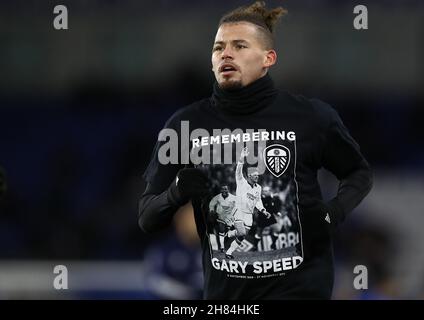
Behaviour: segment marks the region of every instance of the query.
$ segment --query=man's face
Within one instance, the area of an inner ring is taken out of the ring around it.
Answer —
[[[271,195],[271,191],[270,187],[266,186],[267,187],[264,187],[262,191],[264,196],[267,197]]]
[[[217,32],[212,52],[212,69],[219,86],[223,89],[231,89],[240,88],[245,86],[265,75],[268,68],[276,62],[276,54],[274,50],[266,50],[263,42],[260,38],[261,34],[253,23],[246,22],[239,22],[235,23],[225,23],[220,26]]]
[[[251,182],[256,183],[258,182],[259,174],[257,171],[252,172],[251,175],[250,173],[248,177],[250,178]]]
[[[229,186],[224,186],[221,188],[221,192],[224,197],[227,197],[229,192],[228,187]]]

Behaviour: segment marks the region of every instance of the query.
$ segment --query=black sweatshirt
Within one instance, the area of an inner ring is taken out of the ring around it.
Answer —
[[[139,204],[139,225],[146,232],[152,232],[167,226],[178,208],[167,198],[167,190],[182,167],[197,167],[206,172],[210,182],[209,194],[205,197],[192,199],[196,224],[202,247],[205,285],[204,294],[205,299],[331,299],[334,274],[331,238],[332,231],[367,194],[372,187],[372,174],[369,165],[360,152],[359,146],[350,135],[335,110],[324,102],[295,95],[275,88],[270,77],[267,75],[245,87],[230,91],[224,91],[215,83],[212,97],[194,103],[178,111],[167,121],[165,128],[175,129],[179,139],[179,159],[171,164],[161,164],[158,159],[158,153],[170,146],[170,139],[159,139],[144,177],[148,184]],[[324,204],[316,172],[322,167],[326,168],[336,176],[340,182],[337,196]],[[260,225],[266,211],[261,198],[263,187],[269,187],[272,194],[280,199],[281,207],[273,217],[272,225]],[[216,195],[221,210],[220,214],[225,216],[227,234],[214,233],[217,222],[211,219],[209,204]],[[183,121],[188,121],[190,131],[201,128],[207,130],[191,137],[188,145],[187,130],[180,127]],[[219,197],[223,185],[228,186],[230,197],[225,198]],[[185,164],[188,153],[202,156],[202,163],[190,156],[190,164]],[[249,153],[247,157],[241,157],[242,147],[247,147]]]

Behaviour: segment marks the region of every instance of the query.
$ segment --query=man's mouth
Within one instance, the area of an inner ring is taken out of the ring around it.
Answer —
[[[235,65],[227,63],[224,64],[219,67],[219,72],[223,75],[230,75],[235,72],[238,71],[237,67]]]

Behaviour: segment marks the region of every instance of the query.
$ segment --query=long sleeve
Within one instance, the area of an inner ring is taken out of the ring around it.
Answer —
[[[339,181],[338,191],[336,196],[327,203],[328,208],[330,212],[335,217],[336,225],[342,222],[348,213],[352,211],[364,198],[371,190],[373,183],[373,178],[370,166],[361,153],[358,145],[351,136],[338,115],[334,109],[331,109],[330,116],[330,123],[326,133],[322,161],[323,167],[327,169],[335,175]]]
[[[149,233],[160,230],[168,226],[171,222],[174,215],[179,207],[172,202],[168,197],[168,189],[170,185],[175,179],[178,172],[183,166],[180,164],[163,164],[158,160],[160,150],[166,142],[159,138],[152,153],[150,162],[142,177],[147,183],[147,187],[139,200],[138,213],[138,223],[142,230]],[[167,121],[164,128],[177,128],[180,120],[174,116]]]
[[[346,217],[365,197],[370,191],[373,184],[372,173],[370,167],[365,160],[358,164],[358,166],[348,175],[344,178],[340,179],[338,189],[337,195],[326,204],[328,205],[330,212],[332,212],[336,219],[336,224],[343,222]]]
[[[243,166],[244,162],[240,160],[237,163],[235,176],[236,180],[236,181],[240,182],[244,180],[243,173]]]
[[[144,232],[149,233],[157,231],[167,227],[171,222],[174,215],[179,208],[179,207],[172,204],[169,202],[167,194],[167,190],[160,193],[154,188],[149,184],[146,189],[141,198],[139,202],[139,207],[138,222],[140,227]]]
[[[261,213],[264,209],[265,211],[265,208],[262,201],[261,196],[260,196],[258,201],[257,202],[255,206],[257,210],[258,209]],[[262,193],[262,189],[259,194],[261,195]]]

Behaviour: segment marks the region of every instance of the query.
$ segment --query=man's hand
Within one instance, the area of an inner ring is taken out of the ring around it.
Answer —
[[[205,172],[200,169],[194,168],[188,168],[180,170],[177,174],[176,179],[173,181],[168,189],[168,199],[173,205],[181,206],[187,203],[191,198],[206,195],[208,192],[208,178]]]
[[[270,213],[265,210],[263,210],[262,213],[266,218],[267,219],[271,218],[271,213]]]
[[[240,161],[243,161],[245,157],[247,157],[249,153],[248,148],[249,147],[244,147],[241,151],[240,157]]]
[[[292,224],[289,217],[286,214],[282,219],[282,223],[283,227],[287,228],[292,226]]]

